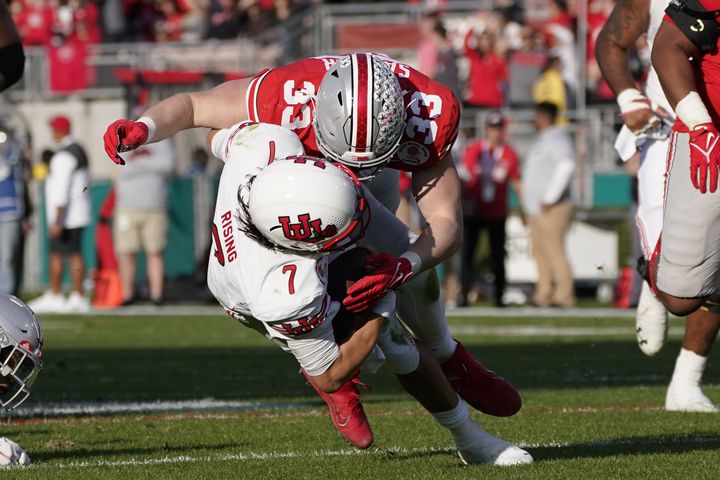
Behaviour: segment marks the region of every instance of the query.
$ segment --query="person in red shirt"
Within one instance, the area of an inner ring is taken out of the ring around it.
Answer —
[[[504,106],[504,94],[508,80],[508,69],[506,61],[495,52],[495,39],[494,34],[487,30],[477,34],[473,29],[468,33],[465,39],[465,55],[470,63],[470,68],[468,80],[468,89],[466,101],[469,106],[478,107],[498,108]]]
[[[464,234],[462,253],[462,271],[461,276],[462,290],[461,305],[468,305],[468,294],[472,286],[474,256],[481,231],[487,230],[490,242],[491,259],[494,277],[494,302],[497,307],[505,306],[502,299],[506,282],[505,277],[505,225],[508,214],[508,184],[512,185],[516,195],[520,198],[520,174],[517,155],[513,148],[505,143],[506,134],[505,129],[506,121],[500,113],[494,112],[487,117],[485,125],[485,137],[468,145],[462,159],[465,175],[463,184],[464,212],[463,226]]]

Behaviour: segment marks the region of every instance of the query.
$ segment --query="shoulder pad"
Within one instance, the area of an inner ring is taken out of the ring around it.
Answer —
[[[709,53],[713,54],[717,52],[717,40],[720,35],[720,26],[717,22],[718,17],[720,17],[720,10],[707,10],[700,2],[700,0],[672,0],[665,11],[668,16],[688,39],[705,54]]]

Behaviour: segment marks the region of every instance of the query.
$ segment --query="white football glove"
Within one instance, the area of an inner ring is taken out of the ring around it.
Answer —
[[[30,458],[22,448],[16,443],[4,437],[0,438],[0,467],[13,466],[13,465],[26,466],[30,464]]]

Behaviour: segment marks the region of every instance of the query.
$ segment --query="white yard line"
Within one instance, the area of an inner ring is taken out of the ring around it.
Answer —
[[[140,459],[83,461],[62,463],[34,463],[28,468],[35,469],[77,469],[88,468],[149,466],[173,464],[245,461],[269,461],[293,458],[309,458],[340,457],[362,455],[381,456],[390,455],[453,454],[456,450],[450,447],[425,447],[415,448],[392,447],[388,448],[374,448],[367,451],[352,450],[348,449],[343,450],[292,451],[231,453],[214,455],[194,456],[190,455],[170,456],[155,458]],[[520,442],[516,443],[519,447],[531,449],[540,448],[564,448],[576,446],[580,448],[607,447],[623,445],[642,446],[692,444],[713,444],[720,443],[720,437],[711,437],[696,436],[692,437],[684,437],[668,440],[640,438],[628,438],[613,440],[603,440],[585,443],[554,442],[544,443]]]
[[[625,336],[635,336],[635,326],[629,324],[625,327],[573,327],[551,326],[533,326],[517,325],[495,326],[455,325],[451,327],[453,333],[471,335],[532,337],[533,336],[595,336],[599,335],[610,336],[618,335]],[[684,331],[684,327],[678,327],[669,328],[670,335],[681,335]]]
[[[77,402],[38,404],[20,408],[14,412],[12,416],[23,417],[82,415],[95,415],[153,413],[193,412],[236,411],[279,410],[294,409],[307,406],[308,404],[271,402],[241,401],[206,399],[196,400],[137,402]]]

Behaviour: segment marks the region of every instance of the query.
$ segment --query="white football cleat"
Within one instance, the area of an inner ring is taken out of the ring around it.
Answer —
[[[28,305],[36,314],[47,313],[62,313],[66,311],[66,299],[61,293],[55,294],[48,290],[39,297],[29,302]]]
[[[484,431],[476,436],[474,441],[461,445],[457,445],[459,457],[464,464],[483,464],[499,466],[512,466],[533,463],[533,458],[528,452],[508,442],[491,435]]]
[[[16,443],[4,437],[0,438],[0,467],[5,467],[15,465],[22,466],[26,466],[30,464],[30,458],[22,448]]]
[[[703,393],[700,387],[676,387],[671,384],[668,389],[666,396],[665,410],[670,411],[693,412],[705,412],[720,413],[720,406],[714,403],[707,397]]]
[[[84,296],[77,292],[73,291],[69,296],[65,304],[65,312],[80,313],[87,313],[90,309],[90,305],[88,300]]]
[[[662,302],[655,296],[647,282],[643,282],[642,288],[638,303],[636,315],[636,328],[637,342],[639,347],[643,353],[649,356],[653,356],[659,352],[667,340],[668,328],[668,313]]]

